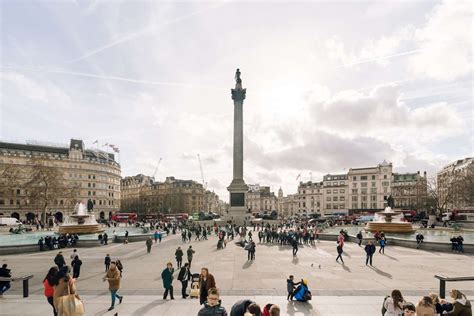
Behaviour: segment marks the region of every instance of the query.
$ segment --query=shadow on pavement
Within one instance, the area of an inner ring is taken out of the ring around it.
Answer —
[[[245,262],[243,266],[242,265],[242,269],[247,269],[253,264],[253,260]]]
[[[157,306],[165,304],[167,302],[166,300],[158,299],[157,299],[142,307],[136,310],[132,315],[143,315],[147,313],[151,310]]]
[[[286,315],[293,316],[297,313],[305,315],[313,315],[318,316],[322,315],[316,310],[313,310],[311,303],[307,302],[306,302],[291,301],[287,303],[287,308]]]
[[[377,268],[373,266],[368,266],[372,269],[378,274],[388,278],[391,279],[392,279],[392,275],[391,274],[378,269],[379,268]]]

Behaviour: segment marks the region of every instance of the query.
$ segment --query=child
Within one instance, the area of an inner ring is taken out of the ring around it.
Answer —
[[[296,285],[300,284],[302,282],[294,283],[294,276],[290,274],[289,279],[287,279],[287,287],[288,295],[287,300],[293,300],[293,293]]]

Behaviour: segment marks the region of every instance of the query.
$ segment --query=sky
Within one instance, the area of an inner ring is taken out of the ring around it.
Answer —
[[[0,140],[17,142],[35,141],[65,144],[72,138],[83,139],[87,147],[106,149],[105,142],[119,147],[122,176],[141,174],[153,175],[162,157],[156,178],[162,182],[166,176],[202,181],[197,154],[201,157],[205,184],[228,201],[226,188],[232,180],[232,156],[233,104],[230,93],[236,68],[240,68],[247,95],[244,104],[244,179],[249,184],[269,185],[276,193],[281,186],[285,194],[296,192],[299,181],[321,181],[324,174],[346,172],[351,168],[375,166],[385,160],[393,163],[395,172],[427,171],[430,177],[451,161],[474,155],[473,111],[473,8],[469,1],[234,1],[211,2],[197,1],[98,1],[94,0],[50,1],[5,0],[0,2]]]

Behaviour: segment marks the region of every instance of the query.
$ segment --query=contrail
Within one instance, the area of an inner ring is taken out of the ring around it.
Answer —
[[[70,71],[58,69],[32,68],[23,67],[7,66],[0,66],[0,69],[25,70],[30,71],[51,73],[68,75],[91,78],[109,80],[113,80],[134,83],[140,84],[157,85],[162,85],[184,87],[195,87],[195,84],[180,83],[176,82],[158,81],[143,80],[123,77],[103,75],[87,73]]]
[[[374,58],[360,60],[351,63],[343,64],[335,67],[338,68],[347,67],[360,64],[373,62],[381,60],[394,58],[407,55],[416,54],[422,51],[421,49],[416,49],[418,50],[413,50],[405,52],[383,56],[378,57]]]
[[[82,56],[79,57],[66,62],[67,63],[74,63],[86,59],[103,51],[110,48],[144,34],[163,28],[167,26],[187,19],[192,17],[222,6],[226,4],[226,2],[223,2],[216,5],[210,6],[206,8],[192,12],[188,14],[182,16],[160,24],[147,27],[139,31],[127,34],[111,42],[88,52]]]

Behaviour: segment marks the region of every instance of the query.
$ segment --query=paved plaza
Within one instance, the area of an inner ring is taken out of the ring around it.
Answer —
[[[292,257],[290,246],[280,246],[276,244],[259,244],[257,240],[256,261],[247,262],[247,252],[230,241],[224,250],[216,250],[217,237],[211,236],[208,241],[194,241],[190,243],[196,252],[192,265],[192,272],[198,272],[201,267],[207,267],[214,276],[223,297],[223,304],[228,310],[237,299],[250,298],[263,305],[270,302],[278,304],[285,315],[379,315],[383,297],[395,289],[401,290],[404,296],[415,302],[425,294],[438,291],[438,282],[432,275],[462,276],[473,275],[474,268],[472,255],[441,253],[398,247],[388,245],[384,255],[376,253],[374,257],[374,267],[366,267],[365,262],[365,252],[355,243],[345,243],[344,265],[335,262],[336,252],[336,242],[322,241],[313,246],[301,246],[296,258]],[[120,291],[125,297],[123,304],[113,311],[123,315],[196,315],[200,307],[197,300],[182,300],[180,296],[181,284],[174,280],[175,301],[162,301],[163,288],[160,274],[169,260],[175,265],[174,252],[179,245],[185,251],[189,244],[182,242],[179,235],[171,235],[153,246],[151,254],[146,253],[145,243],[114,244],[93,248],[78,248],[79,254],[83,262],[80,278],[77,282],[78,291],[85,303],[87,315],[114,314],[107,311],[110,301],[107,284],[100,279],[104,274],[103,260],[106,253],[121,260],[125,267]],[[53,258],[58,251],[2,256],[1,263],[8,263],[14,275],[34,274],[30,287],[30,298],[21,298],[21,284],[15,282],[0,302],[0,315],[35,315],[52,313],[43,295],[42,280],[49,267],[54,265]],[[314,299],[309,303],[287,303],[286,298],[286,279],[292,273],[296,280],[306,278]],[[474,296],[474,283],[460,282],[453,284],[448,283],[448,290],[453,287],[460,289],[470,297]],[[68,261],[72,249],[64,249],[63,253]]]

